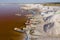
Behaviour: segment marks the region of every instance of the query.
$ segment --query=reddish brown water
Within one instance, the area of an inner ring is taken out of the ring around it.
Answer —
[[[0,5],[0,40],[22,40],[24,38],[23,33],[20,33],[13,30],[13,28],[18,27],[19,28],[23,28],[20,26],[26,26],[24,24],[26,20],[26,17],[24,16],[18,16],[14,14],[18,13],[20,13],[18,12],[22,10],[19,10],[19,6],[17,5]],[[19,12],[21,13],[19,14],[25,14],[23,13]]]

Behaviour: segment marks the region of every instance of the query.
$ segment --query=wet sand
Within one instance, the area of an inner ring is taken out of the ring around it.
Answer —
[[[21,28],[24,27],[25,26],[24,23],[25,23],[27,18],[24,16],[18,16],[14,14],[19,13],[18,10],[19,12],[19,6],[17,5],[0,5],[0,40],[23,40],[24,36],[24,33],[20,33],[13,30],[15,27]],[[20,11],[20,13],[21,13],[21,12]],[[23,14],[24,14],[24,13],[23,12]],[[22,26],[23,27],[21,27],[21,26]]]

